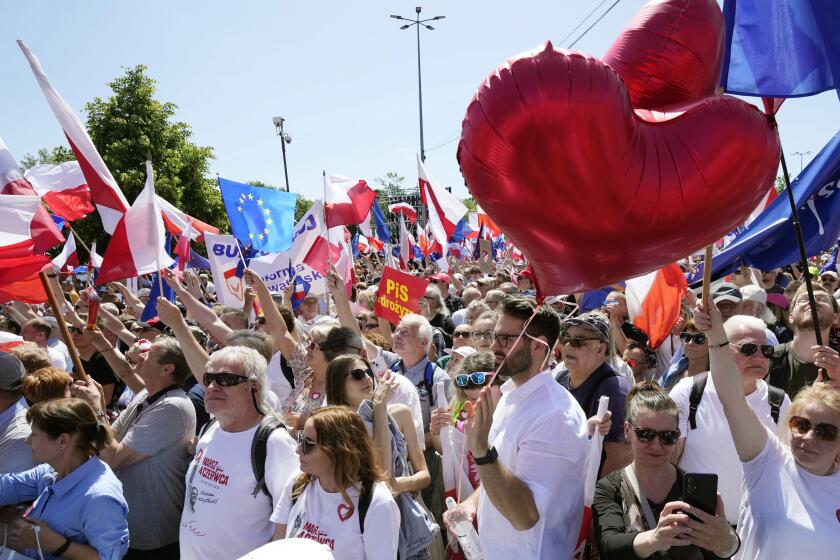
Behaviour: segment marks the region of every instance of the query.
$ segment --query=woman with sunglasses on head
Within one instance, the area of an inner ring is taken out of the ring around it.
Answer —
[[[837,547],[840,542],[840,527],[837,510],[840,503],[840,439],[837,434],[840,423],[840,390],[830,384],[818,382],[800,391],[795,397],[783,422],[790,430],[790,442],[788,446],[760,420],[741,391],[742,380],[738,373],[739,355],[744,351],[714,305],[708,310],[701,304],[695,312],[695,320],[699,330],[706,333],[709,339],[711,359],[711,377],[716,387],[738,456],[743,464],[743,494],[738,525],[742,546],[739,559],[804,558],[810,560],[837,559]]]
[[[282,407],[286,424],[290,429],[299,430],[310,413],[324,405],[326,398],[326,372],[329,362],[324,354],[323,348],[328,335],[333,326],[323,325],[317,325],[311,328],[309,335],[309,341],[306,347],[306,363],[304,368],[292,362],[295,379],[295,387]]]
[[[719,389],[715,381],[705,372],[696,376],[680,380],[669,393],[680,409],[682,438],[676,448],[674,460],[685,472],[713,473],[718,475],[718,487],[730,524],[737,525],[739,507],[741,502],[742,468],[725,416]],[[740,378],[740,390],[752,410],[770,432],[777,434],[779,424],[784,422],[790,401],[782,390],[769,386],[763,379],[768,373],[773,347],[767,344],[764,322],[757,318],[745,315],[735,315],[724,324]],[[690,352],[694,343],[686,345],[686,352]]]
[[[428,558],[428,548],[439,532],[438,526],[415,500],[412,494],[426,488],[431,480],[418,435],[414,425],[410,409],[404,404],[388,404],[396,388],[396,382],[388,371],[377,384],[370,364],[367,360],[355,355],[344,355],[331,360],[327,373],[327,402],[331,405],[343,405],[357,411],[371,432],[380,463],[385,469],[389,477],[389,485],[394,495],[401,512],[400,559],[417,560]]]
[[[343,406],[329,406],[312,412],[298,436],[301,474],[293,478],[286,487],[270,520],[278,525],[273,538],[309,538],[328,545],[337,560],[392,560],[397,557],[400,526],[400,515],[398,507],[385,480],[386,475],[380,467],[376,451],[361,418],[355,411]]]
[[[660,385],[669,392],[681,379],[694,376],[709,370],[709,355],[706,335],[698,331],[692,319],[688,319],[682,327],[679,337],[682,345],[683,357],[678,360],[676,364],[672,365],[659,381]]]
[[[681,501],[684,472],[670,462],[672,451],[679,438],[679,412],[675,402],[655,382],[647,381],[634,386],[628,395],[624,431],[633,453],[633,462],[623,469],[617,470],[597,482],[593,504],[595,540],[602,559],[608,560],[646,558],[699,559],[728,558],[737,549],[737,536],[726,521],[722,502],[718,499],[716,515],[710,515]],[[689,513],[699,519],[690,519]]]

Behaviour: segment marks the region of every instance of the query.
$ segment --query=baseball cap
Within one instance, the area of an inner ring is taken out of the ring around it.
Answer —
[[[464,346],[456,349],[448,348],[444,350],[444,353],[451,355],[458,354],[461,358],[465,358],[477,352],[477,350],[470,346]]]
[[[11,391],[19,391],[22,387],[23,380],[26,373],[23,365],[19,359],[11,354],[4,352],[0,352],[0,390]]]
[[[569,318],[564,321],[562,327],[562,332],[573,326],[584,328],[592,331],[598,335],[603,341],[608,342],[610,339],[610,325],[605,315],[595,312],[588,312],[575,317]]]
[[[787,309],[789,305],[789,301],[787,297],[782,294],[778,293],[767,293],[767,303],[775,305],[783,309]]]
[[[450,282],[450,277],[447,273],[439,272],[429,277],[430,280],[435,280],[444,283],[449,284]]]
[[[737,285],[728,282],[724,282],[712,288],[711,295],[714,303],[717,304],[722,301],[728,301],[738,303],[743,299],[740,289]]]
[[[766,306],[768,298],[767,292],[763,289],[756,285],[751,284],[739,288],[744,301],[752,301],[760,303],[763,307],[763,311],[762,320],[768,324],[772,324],[776,322],[775,316]]]

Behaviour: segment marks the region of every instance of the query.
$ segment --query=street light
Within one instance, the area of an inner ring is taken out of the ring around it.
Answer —
[[[421,6],[416,6],[416,17],[413,19],[406,18],[398,15],[391,15],[390,18],[408,22],[399,28],[403,30],[416,26],[417,32],[417,55],[418,77],[419,116],[420,126],[420,156],[422,161],[425,161],[424,135],[423,124],[422,82],[421,76],[420,39],[420,26],[432,31],[436,28],[425,22],[441,20],[446,16],[438,16],[420,20]]]
[[[284,131],[284,117],[275,117],[272,119],[275,126],[277,135],[281,137],[281,144],[283,161],[285,178],[286,192],[289,192],[289,183],[285,148],[286,144],[290,144],[292,140],[291,136]]]
[[[793,152],[792,155],[798,155],[800,158],[800,173],[802,172],[803,166],[803,157],[812,153],[811,151],[807,151],[805,152]]]

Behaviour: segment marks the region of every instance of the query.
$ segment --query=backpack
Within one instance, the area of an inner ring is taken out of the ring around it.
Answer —
[[[265,494],[273,505],[273,498],[265,482],[265,477],[267,454],[267,442],[272,433],[277,429],[287,429],[280,418],[272,414],[264,416],[259,425],[253,437],[251,448],[251,463],[253,473],[257,482],[251,495],[255,497],[261,492]],[[199,440],[212,424],[218,420],[214,417],[204,425],[198,435]]]
[[[692,386],[689,399],[689,413],[688,420],[691,430],[696,429],[696,413],[702,398],[703,393],[708,379],[708,371],[694,376],[692,379]],[[778,424],[781,406],[784,400],[785,392],[781,389],[772,385],[768,384],[768,399],[770,406],[771,416],[775,424]]]
[[[424,377],[420,384],[426,389],[429,400],[430,407],[435,407],[435,393],[432,389],[433,383],[434,373],[438,366],[433,362],[429,361],[425,368]],[[403,372],[403,364],[402,360],[398,360],[390,369],[392,372],[401,373]]]
[[[364,481],[366,482],[362,482],[362,488],[359,499],[358,508],[360,533],[364,534],[364,526],[366,514],[368,510],[372,500],[374,485],[373,483]],[[293,507],[297,501],[298,497],[292,497],[292,505]]]

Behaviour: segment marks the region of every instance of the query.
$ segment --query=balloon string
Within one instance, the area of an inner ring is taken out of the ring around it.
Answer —
[[[455,490],[456,496],[456,503],[461,503],[460,489],[462,484],[464,471],[469,468],[468,464],[465,470],[464,462],[466,459],[467,436],[465,427],[459,460],[458,477]],[[525,323],[522,330],[511,347],[511,349],[515,348],[524,335],[548,346],[544,341],[535,338],[527,335],[526,331],[531,322],[540,310],[542,306],[542,303],[535,308],[533,313]],[[493,382],[509,356],[510,350],[503,359],[491,376],[489,381],[486,386],[492,386]],[[548,348],[544,359],[542,363],[543,369],[549,357],[550,348]],[[452,429],[458,429],[454,425]]]

